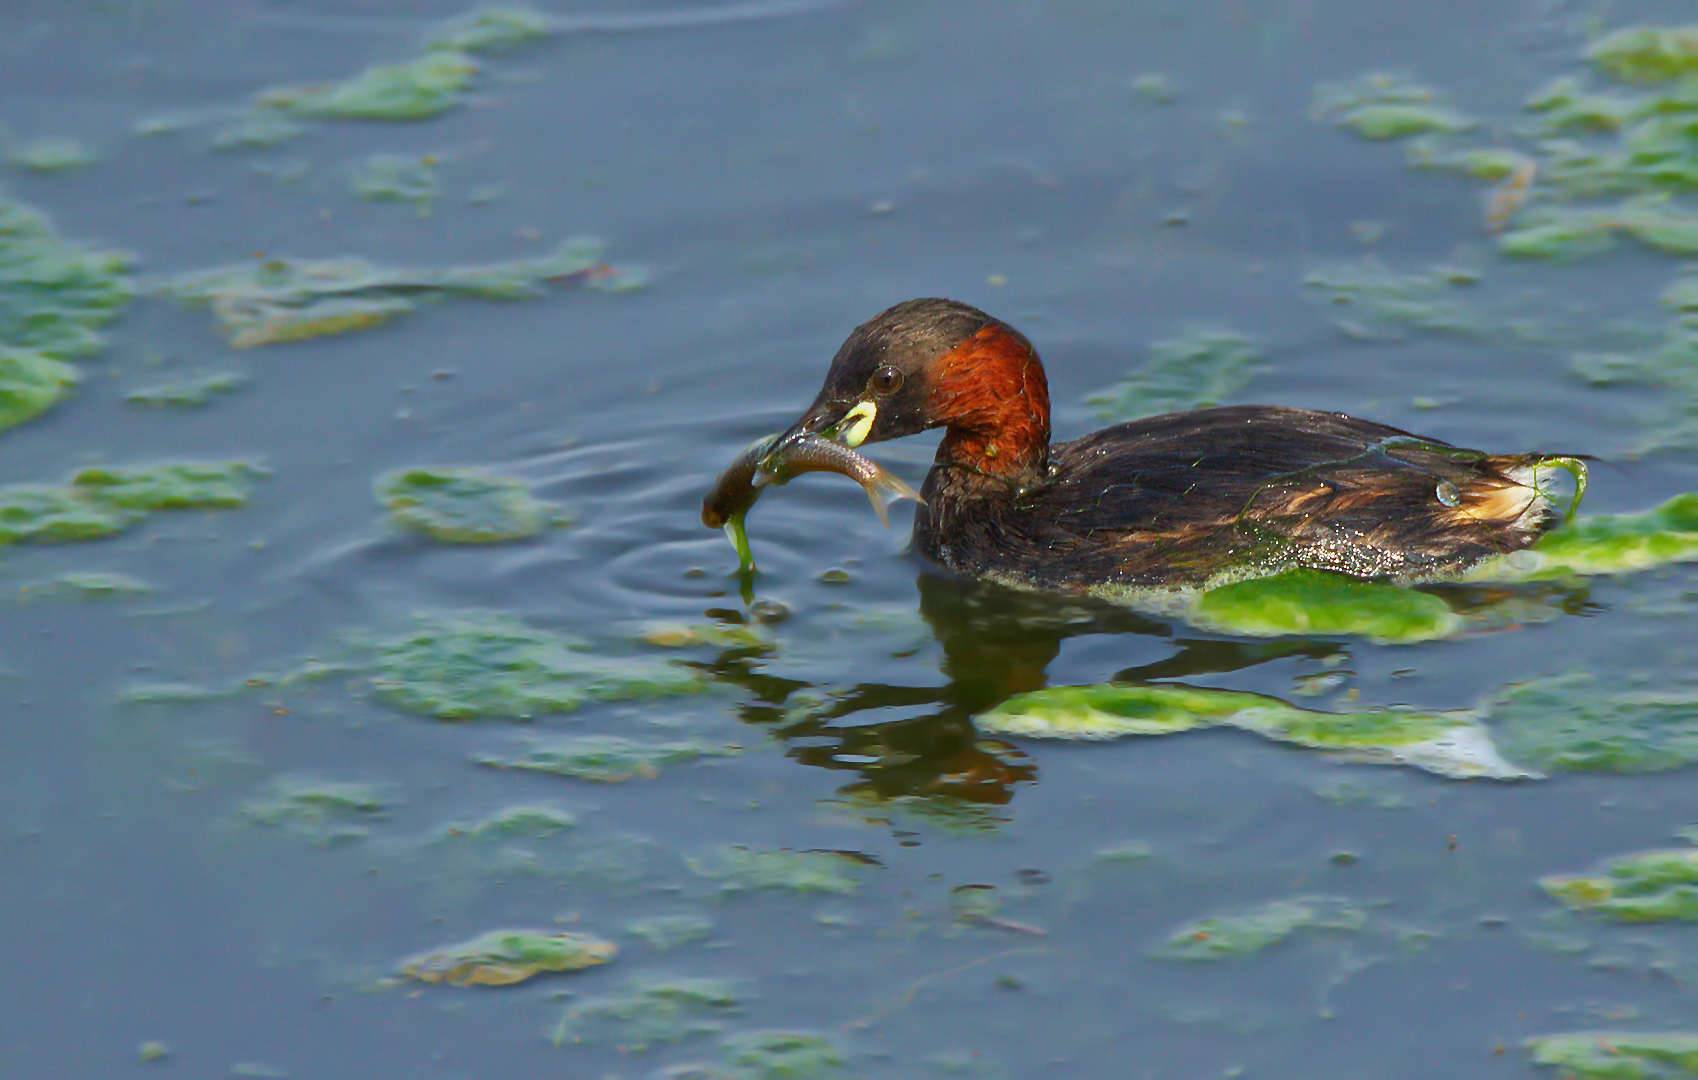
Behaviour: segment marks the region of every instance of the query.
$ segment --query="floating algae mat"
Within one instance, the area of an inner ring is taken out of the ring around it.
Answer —
[[[739,1034],[724,1040],[726,1060],[738,1069],[730,1074],[731,1080],[819,1080],[835,1075],[844,1062],[843,1053],[834,1041],[817,1033],[774,1030],[763,1030]]]
[[[1143,366],[1124,382],[1085,399],[1103,419],[1119,421],[1215,405],[1241,390],[1261,368],[1265,357],[1261,348],[1248,338],[1226,330],[1195,330],[1183,336],[1154,343]]]
[[[1238,727],[1277,741],[1310,748],[1345,752],[1363,761],[1410,765],[1453,778],[1517,779],[1534,775],[1502,758],[1485,727],[1469,712],[1435,713],[1369,706],[1351,712],[1327,713],[1299,708],[1275,698],[1245,692],[1194,688],[1178,684],[1102,685],[1051,688],[1017,695],[974,719],[980,734],[1093,741],[1168,734],[1211,727]]]
[[[555,29],[553,21],[545,14],[522,7],[482,8],[448,21],[431,36],[425,45],[429,50],[467,53],[499,52],[548,37]]]
[[[548,36],[555,27],[547,15],[521,8],[483,8],[443,24],[426,42],[426,51],[418,57],[398,63],[376,65],[341,83],[270,89],[259,96],[260,106],[316,119],[341,120],[413,121],[431,118],[459,105],[482,69],[470,53],[499,52]]]
[[[135,389],[125,395],[125,401],[144,406],[189,408],[203,406],[219,396],[230,393],[247,385],[249,379],[238,372],[206,372],[170,382]]]
[[[1620,678],[1606,683],[1581,670],[1560,675],[1512,686],[1487,699],[1482,706],[1506,755],[1530,767],[1551,771],[1655,772],[1698,763],[1698,692],[1622,688]]]
[[[705,688],[703,677],[690,668],[670,663],[598,656],[574,639],[531,627],[514,618],[497,614],[473,613],[418,618],[411,629],[395,636],[364,642],[361,666],[370,670],[378,698],[398,708],[448,721],[482,718],[527,719],[537,714],[572,711],[588,701],[667,697],[698,693]]]
[[[94,356],[106,346],[100,330],[123,309],[131,297],[128,256],[68,245],[58,237],[45,217],[0,195],[0,430],[38,416],[62,397],[79,376],[69,361]]]
[[[1485,227],[1499,234],[1500,251],[1513,257],[1571,260],[1609,251],[1617,237],[1630,237],[1652,249],[1678,255],[1698,254],[1698,209],[1685,198],[1698,188],[1698,159],[1690,132],[1698,101],[1690,76],[1694,69],[1691,44],[1698,28],[1633,27],[1617,31],[1594,42],[1585,57],[1599,74],[1618,84],[1608,91],[1596,91],[1575,77],[1561,78],[1531,94],[1525,102],[1528,123],[1475,126],[1434,101],[1431,92],[1374,75],[1343,87],[1322,87],[1317,93],[1317,114],[1374,139],[1408,139],[1411,167],[1452,170],[1494,184],[1486,204]]]
[[[685,913],[652,916],[634,920],[626,924],[626,932],[656,950],[664,951],[707,939],[714,927],[714,920],[706,915]]]
[[[299,137],[305,132],[305,127],[289,119],[278,110],[269,108],[256,108],[245,117],[220,129],[214,134],[212,144],[214,148],[227,151],[257,149],[270,149]]]
[[[256,468],[244,462],[220,463],[170,463],[118,468],[91,468],[78,471],[63,485],[11,485],[0,488],[0,545],[18,542],[54,543],[87,540],[112,535],[129,528],[156,511],[196,509],[229,509],[246,505]]]
[[[459,105],[480,70],[480,64],[465,54],[445,50],[432,51],[408,61],[372,66],[359,75],[342,83],[270,89],[258,97],[259,105],[314,119],[399,121],[428,119]]]
[[[475,822],[452,824],[442,828],[439,840],[529,837],[543,839],[575,826],[577,822],[574,815],[557,807],[545,804],[513,806]]]
[[[1573,909],[1595,913],[1620,922],[1698,921],[1698,849],[1682,849],[1650,852],[1610,860],[1598,875],[1589,877],[1551,876],[1539,882],[1546,893]]]
[[[1321,897],[1301,897],[1287,900],[1276,901],[1240,915],[1206,917],[1187,924],[1175,931],[1154,954],[1161,959],[1195,962],[1246,958],[1286,940],[1301,930],[1355,931],[1365,925],[1366,917],[1360,910],[1340,900]]]
[[[1432,89],[1388,75],[1372,74],[1347,83],[1322,85],[1315,94],[1314,115],[1320,119],[1330,119],[1339,126],[1371,140],[1399,139],[1424,134],[1463,132],[1475,126],[1474,121],[1443,104]]]
[[[1223,632],[1259,636],[1294,634],[1358,634],[1378,642],[1414,642],[1449,637],[1464,628],[1464,620],[1438,596],[1377,582],[1365,581],[1326,571],[1299,569],[1207,590],[1194,598],[1185,614],[1186,620],[1200,627]]]
[[[568,1007],[551,1036],[556,1045],[605,1039],[616,1041],[625,1052],[642,1052],[657,1043],[676,1043],[694,1036],[714,1034],[723,1029],[722,1017],[735,1013],[742,999],[734,985],[723,980],[695,978],[647,979],[629,982],[621,994],[577,1000]]]
[[[1664,290],[1660,300],[1675,313],[1665,327],[1660,342],[1637,353],[1582,353],[1572,358],[1571,368],[1595,387],[1625,384],[1652,386],[1661,390],[1659,406],[1663,414],[1655,419],[1635,450],[1640,454],[1663,448],[1691,450],[1698,449],[1698,317],[1698,278],[1685,273]]]
[[[374,486],[378,500],[387,508],[398,525],[442,542],[466,544],[503,543],[529,538],[566,520],[557,507],[535,500],[524,482],[470,468],[413,468],[379,477]]]
[[[136,577],[120,573],[71,572],[47,579],[29,582],[19,586],[18,597],[19,601],[54,600],[108,599],[149,595],[156,591],[152,585]]]
[[[429,216],[432,203],[443,195],[444,187],[437,165],[439,156],[429,154],[419,157],[389,154],[368,156],[354,171],[351,178],[354,191],[362,199],[373,202],[404,202],[412,204],[421,216]]]
[[[1637,572],[1673,564],[1698,561],[1698,492],[1676,496],[1648,511],[1580,517],[1546,534],[1532,549],[1484,562],[1467,576],[1470,581],[1535,580]]]
[[[400,970],[404,976],[426,983],[446,983],[456,986],[503,986],[521,982],[543,973],[573,971],[609,962],[617,951],[613,944],[586,934],[537,932],[521,930],[498,930],[444,949],[415,956],[403,962]]]
[[[95,150],[79,140],[68,137],[49,137],[29,141],[10,151],[9,160],[13,165],[32,172],[51,173],[77,170],[93,164],[100,158]]]
[[[620,782],[638,778],[651,779],[657,776],[661,766],[690,761],[712,751],[694,742],[645,742],[612,735],[593,735],[534,740],[525,752],[515,755],[479,755],[474,759],[485,766],[541,772],[605,783]]]
[[[277,258],[189,273],[159,284],[158,293],[187,305],[209,307],[233,346],[240,348],[300,340],[373,328],[417,309],[421,302],[452,296],[504,301],[544,296],[544,284],[580,284],[603,290],[629,289],[639,284],[635,278],[602,262],[602,246],[593,240],[567,240],[550,256],[479,266],[442,268],[384,268],[357,257],[316,260]]]
[[[385,816],[388,805],[380,789],[367,784],[323,781],[300,777],[284,777],[275,781],[260,795],[241,806],[241,814],[257,824],[283,828],[321,844],[357,839],[366,835],[370,823]]]
[[[1588,1031],[1540,1036],[1527,1039],[1524,1044],[1536,1064],[1555,1067],[1565,1080],[1670,1080],[1674,1078],[1698,1076],[1698,1034],[1680,1032],[1666,1033],[1647,1033],[1616,1031]]]
[[[1607,687],[1582,671],[1506,687],[1482,700],[1476,709],[1437,713],[1367,706],[1336,714],[1307,710],[1270,697],[1244,692],[1196,688],[1174,683],[1056,687],[1015,696],[974,720],[981,734],[1093,741],[1166,734],[1217,726],[1239,727],[1278,741],[1321,750],[1343,751],[1360,760],[1412,765],[1448,777],[1535,778],[1543,771],[1652,772],[1698,763],[1698,692],[1636,690]]]
[[[851,869],[867,865],[864,856],[835,851],[760,850],[734,845],[716,849],[703,858],[687,858],[687,864],[698,875],[720,882],[723,892],[735,892],[768,889],[798,893],[852,894],[858,890],[861,881]]]

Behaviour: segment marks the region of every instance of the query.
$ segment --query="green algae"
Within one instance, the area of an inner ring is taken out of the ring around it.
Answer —
[[[214,148],[228,151],[262,149],[270,149],[293,140],[304,134],[305,128],[275,109],[257,108],[239,120],[223,127],[214,133],[212,144]]]
[[[569,1005],[550,1037],[556,1045],[606,1039],[616,1040],[626,1052],[641,1052],[658,1043],[677,1043],[696,1036],[716,1034],[723,1029],[722,1018],[735,1014],[741,1003],[741,995],[733,983],[720,979],[652,977],[630,981],[619,994],[582,999]]]
[[[714,920],[707,915],[686,913],[652,916],[634,920],[625,925],[626,932],[656,950],[663,951],[706,940],[714,928]]]
[[[129,256],[66,244],[43,215],[0,195],[0,429],[34,418],[60,399],[77,378],[67,362],[96,355],[106,346],[100,332],[127,304],[131,295]]]
[[[1319,118],[1329,118],[1337,125],[1370,140],[1383,141],[1435,133],[1463,132],[1476,125],[1473,120],[1442,104],[1431,89],[1390,75],[1374,74],[1346,83],[1323,85],[1316,90],[1314,113]]]
[[[378,699],[403,710],[450,721],[484,718],[528,719],[539,714],[572,711],[588,701],[645,699],[694,694],[705,688],[699,673],[675,664],[613,658],[591,654],[577,640],[529,626],[508,616],[485,612],[419,617],[409,631],[366,644],[368,667]]]
[[[1527,110],[1539,115],[1548,132],[1574,128],[1591,131],[1614,132],[1641,115],[1642,105],[1637,99],[1625,95],[1588,92],[1576,78],[1566,77],[1554,80],[1528,97],[1525,104]]]
[[[1333,322],[1348,338],[1373,341],[1400,340],[1407,331],[1444,334],[1479,341],[1543,344],[1555,334],[1551,327],[1507,312],[1482,311],[1467,295],[1482,279],[1478,269],[1452,264],[1437,264],[1409,273],[1397,273],[1370,259],[1358,264],[1331,265],[1311,272],[1304,278],[1305,294],[1334,311]]]
[[[236,391],[249,383],[248,377],[238,372],[222,371],[203,373],[152,386],[136,388],[125,395],[125,400],[133,404],[151,407],[193,408],[206,405],[215,398]]]
[[[1470,572],[1469,579],[1479,581],[1547,580],[1569,577],[1625,574],[1698,560],[1698,493],[1685,493],[1647,511],[1592,515],[1573,519],[1545,535],[1532,549],[1488,561]]]
[[[45,173],[68,172],[88,167],[98,161],[99,153],[78,139],[67,137],[49,137],[30,141],[12,149],[8,157],[13,165],[32,172]]]
[[[1600,874],[1591,877],[1553,876],[1539,880],[1546,893],[1572,909],[1596,914],[1621,922],[1698,921],[1698,850],[1684,849],[1665,851],[1654,851],[1610,860]]]
[[[563,520],[557,508],[532,498],[527,485],[518,479],[495,476],[474,468],[413,468],[381,476],[373,485],[377,497],[399,526],[445,543],[470,544],[506,543],[530,538]]]
[[[773,1030],[743,1033],[725,1040],[726,1059],[730,1064],[751,1070],[753,1080],[814,1080],[831,1075],[844,1064],[844,1056],[835,1042],[829,1038],[815,1033]]]
[[[548,16],[528,8],[518,7],[491,7],[478,9],[445,23],[427,40],[425,47],[429,50],[456,53],[499,52],[548,37],[553,31],[553,24]]]
[[[1569,261],[1602,253],[1615,245],[1617,237],[1630,237],[1655,250],[1683,256],[1698,253],[1698,217],[1677,196],[1698,190],[1698,140],[1692,118],[1698,113],[1698,83],[1688,78],[1638,92],[1596,92],[1580,80],[1566,77],[1535,91],[1524,104],[1533,122],[1504,135],[1495,126],[1492,145],[1456,146],[1457,137],[1468,127],[1458,117],[1440,117],[1430,131],[1420,133],[1418,116],[1405,116],[1404,109],[1420,107],[1420,95],[1394,89],[1385,103],[1390,111],[1368,115],[1370,134],[1399,138],[1408,134],[1421,134],[1409,143],[1409,163],[1418,168],[1449,169],[1496,185],[1486,203],[1485,224],[1489,231],[1500,232],[1499,250],[1512,257]],[[1659,83],[1668,76],[1649,77],[1649,72],[1683,63],[1680,43],[1689,43],[1693,29],[1665,30],[1644,27],[1612,35],[1596,45],[1594,58],[1600,68],[1628,82]],[[1323,87],[1320,115],[1338,118],[1345,105],[1356,99]],[[1614,205],[1585,201],[1624,194],[1627,200]],[[1619,59],[1598,63],[1597,55]]]
[[[1543,770],[1639,773],[1670,770],[1698,762],[1698,693],[1628,689],[1605,683],[1583,671],[1570,672],[1509,687],[1487,699],[1482,706],[1505,753],[1514,761]]]
[[[1108,684],[1049,688],[1017,695],[975,718],[975,727],[983,734],[1092,741],[1162,735],[1217,726],[1238,727],[1277,741],[1314,749],[1346,752],[1364,761],[1410,765],[1453,778],[1481,777],[1513,779],[1531,775],[1502,758],[1485,730],[1469,712],[1435,713],[1369,706],[1347,712],[1327,713],[1299,708],[1278,699],[1246,692],[1206,689],[1165,684]]]
[[[1531,1053],[1535,1064],[1556,1067],[1568,1080],[1670,1080],[1677,1077],[1698,1076],[1698,1035],[1686,1033],[1645,1033],[1614,1031],[1590,1031],[1539,1036],[1527,1039],[1523,1045]]]
[[[18,597],[21,601],[111,599],[152,594],[156,591],[154,587],[141,579],[121,573],[88,573],[70,572],[51,578],[29,582],[19,586]]]
[[[86,494],[89,499],[107,506],[138,513],[185,509],[230,509],[245,506],[250,496],[252,479],[259,471],[247,462],[173,462],[146,466],[85,468],[72,475],[71,486]]]
[[[62,397],[81,377],[72,365],[45,356],[39,352],[0,345],[0,430],[25,422],[43,413]]]
[[[1464,621],[1438,596],[1324,571],[1297,569],[1266,577],[1242,581],[1202,592],[1190,605],[1186,620],[1207,630],[1255,636],[1273,636],[1289,634],[1359,635],[1377,642],[1407,643],[1450,637],[1461,629]]]
[[[412,204],[421,216],[429,216],[432,203],[443,195],[444,187],[438,166],[439,155],[429,154],[419,157],[391,154],[377,154],[366,158],[353,171],[351,180],[354,191],[362,199],[372,202],[403,202]]]
[[[125,531],[158,510],[227,509],[245,505],[256,469],[246,462],[221,463],[169,463],[119,468],[90,468],[74,473],[67,484],[60,486],[22,484],[0,487],[0,545],[20,542],[55,543],[96,539]]]
[[[1218,404],[1246,386],[1263,365],[1264,353],[1254,341],[1230,331],[1198,329],[1178,337],[1154,343],[1144,364],[1127,381],[1085,399],[1103,419],[1125,420]]]
[[[763,626],[750,624],[661,622],[646,625],[637,633],[638,640],[653,647],[671,649],[709,648],[720,649],[769,649],[776,643],[773,635]]]
[[[240,807],[242,815],[257,825],[283,828],[322,845],[360,838],[367,834],[369,824],[386,816],[388,805],[382,792],[372,785],[323,781],[304,777],[280,777],[263,792]]]
[[[860,819],[869,823],[888,824],[899,821],[905,825],[918,826],[956,837],[981,837],[996,834],[1011,820],[1000,807],[940,793],[914,794],[888,796],[871,787],[851,787],[841,792],[845,805],[854,809]]]
[[[492,767],[540,772],[605,783],[620,782],[637,778],[652,779],[658,775],[661,766],[691,761],[711,751],[694,742],[645,742],[612,735],[591,735],[535,740],[523,754],[506,756],[485,754],[474,758],[478,763]]]
[[[441,268],[384,268],[358,258],[311,260],[273,258],[185,274],[157,285],[159,294],[191,307],[209,307],[234,347],[247,348],[375,328],[416,309],[421,302],[447,297],[467,297],[501,302],[545,296],[544,285],[577,285],[615,291],[638,286],[636,277],[601,262],[602,246],[593,240],[568,240],[547,256],[479,266]]]
[[[1571,369],[1590,384],[1601,387],[1627,384],[1651,386],[1661,389],[1659,411],[1643,425],[1646,432],[1634,451],[1640,455],[1661,449],[1698,450],[1698,278],[1685,273],[1673,281],[1660,296],[1664,306],[1675,312],[1662,331],[1660,340],[1635,353],[1583,353],[1570,358]]]
[[[375,65],[348,81],[328,85],[272,89],[261,94],[259,104],[315,119],[354,119],[392,121],[422,120],[438,115],[459,104],[480,69],[478,64],[464,53],[438,50],[397,64]]]
[[[1203,962],[1248,958],[1288,939],[1301,930],[1354,931],[1361,929],[1366,923],[1365,913],[1341,900],[1323,897],[1302,897],[1288,900],[1275,901],[1243,914],[1205,917],[1180,927],[1153,954],[1161,959],[1191,962]]]
[[[442,830],[442,838],[456,838],[463,837],[473,839],[526,837],[542,839],[574,827],[577,823],[575,816],[557,807],[546,805],[519,805],[502,810],[476,822],[450,825]]]
[[[1673,28],[1655,27],[1628,27],[1613,32],[1592,43],[1587,50],[1587,57],[1599,69],[1623,81],[1639,83],[1661,82],[1698,71],[1698,26]]]
[[[496,930],[459,944],[406,959],[400,966],[402,975],[426,983],[446,983],[456,986],[504,986],[521,982],[543,973],[579,970],[608,962],[617,952],[615,945],[586,934],[541,932],[521,930]]]
[[[756,850],[738,844],[715,849],[702,858],[688,858],[686,863],[698,875],[719,882],[723,892],[732,893],[756,890],[777,890],[799,894],[818,893],[848,895],[858,891],[860,881],[852,869],[866,864],[863,857],[836,851]]]

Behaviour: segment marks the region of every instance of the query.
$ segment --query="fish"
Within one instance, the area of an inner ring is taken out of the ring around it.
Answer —
[[[740,571],[753,570],[753,561],[746,534],[745,517],[766,487],[778,486],[803,473],[819,471],[832,472],[849,477],[862,486],[881,522],[889,527],[888,506],[901,498],[924,502],[919,493],[901,479],[850,448],[817,434],[807,433],[789,436],[767,436],[751,444],[724,472],[702,503],[702,521],[706,527],[723,529],[738,555]]]

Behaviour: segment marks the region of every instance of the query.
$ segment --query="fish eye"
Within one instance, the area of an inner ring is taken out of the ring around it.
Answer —
[[[888,365],[879,368],[872,377],[870,384],[874,392],[881,394],[888,394],[893,392],[901,386],[904,380],[904,375],[900,370]]]

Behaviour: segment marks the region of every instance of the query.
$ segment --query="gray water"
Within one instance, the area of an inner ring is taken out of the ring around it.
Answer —
[[[1562,921],[1536,879],[1652,847],[1698,819],[1688,772],[1465,783],[1335,759],[1228,730],[1108,744],[976,747],[968,718],[1016,689],[1102,681],[1128,671],[1289,697],[1297,679],[1339,667],[1360,701],[1461,709],[1504,684],[1574,669],[1676,682],[1695,662],[1691,568],[1580,585],[1565,618],[1418,647],[1331,641],[1240,642],[1102,608],[1081,613],[933,577],[906,550],[907,510],[884,531],[850,483],[812,476],[766,498],[751,518],[758,600],[784,605],[775,654],[695,653],[716,685],[701,697],[589,706],[531,724],[443,724],[395,710],[341,679],[145,709],[119,700],[140,682],[222,686],[293,665],[348,631],[392,632],[415,613],[491,609],[621,649],[644,622],[750,619],[729,547],[698,522],[699,498],[742,446],[800,412],[848,330],[901,298],[951,295],[1012,321],[1046,358],[1060,438],[1097,425],[1084,396],[1122,378],[1152,343],[1196,326],[1227,327],[1260,341],[1269,363],[1236,399],[1343,410],[1474,447],[1597,454],[1590,511],[1637,510],[1698,486],[1692,454],[1624,459],[1656,393],[1592,389],[1565,373],[1567,349],[1409,330],[1395,342],[1350,339],[1301,286],[1313,268],[1371,257],[1399,274],[1458,259],[1486,267],[1471,301],[1578,328],[1660,320],[1655,298],[1677,264],[1633,249],[1575,265],[1515,264],[1492,256],[1477,188],[1311,118],[1314,86],[1380,69],[1408,72],[1481,116],[1512,116],[1530,89],[1571,71],[1593,27],[1682,20],[1685,4],[1504,0],[1375,5],[1336,0],[873,2],[737,8],[744,18],[604,22],[489,58],[467,105],[421,123],[323,122],[271,151],[208,150],[212,121],[150,139],[132,133],[149,116],[234,111],[265,87],[340,80],[407,57],[457,2],[8,2],[0,12],[0,114],[14,139],[72,134],[102,154],[76,173],[3,175],[9,196],[49,213],[63,235],[133,252],[153,278],[270,254],[440,266],[540,256],[565,236],[593,234],[649,278],[641,292],[566,291],[522,304],[448,300],[374,331],[235,352],[206,315],[142,297],[125,313],[73,399],[0,437],[7,480],[52,480],[87,462],[250,458],[271,470],[242,511],[161,516],[113,540],[5,551],[0,589],[72,571],[134,574],[158,590],[140,598],[8,605],[0,622],[1,1073],[22,1078],[275,1072],[293,1077],[643,1077],[723,1057],[718,1033],[637,1051],[615,1034],[556,1047],[547,1036],[570,1005],[649,975],[733,979],[743,999],[721,1034],[776,1028],[831,1036],[855,1077],[1524,1076],[1526,1036],[1586,1028],[1693,1029],[1691,930]],[[452,547],[396,532],[371,496],[373,477],[409,465],[468,465],[522,478],[575,523],[514,546]],[[620,943],[614,963],[498,989],[383,984],[403,957],[504,926],[584,929]],[[475,766],[530,731],[684,735],[745,748],[612,786]],[[1369,915],[1359,933],[1307,933],[1244,961],[1186,965],[1151,956],[1187,920],[1305,894],[1344,898]],[[855,895],[720,894],[685,862],[722,845],[855,851],[871,858]],[[326,845],[245,819],[240,809],[282,775],[376,784],[391,806],[364,838]],[[575,869],[528,873],[455,862],[420,839],[520,803],[571,810],[577,826],[541,844]],[[354,197],[348,170],[377,152],[439,155],[446,191],[427,215]],[[199,410],[138,410],[126,392],[202,368],[245,372],[252,384]],[[630,919],[679,912],[711,918],[707,940],[661,952],[623,933]],[[1002,824],[965,836],[925,820],[939,795],[977,798]],[[998,922],[956,921],[949,897],[962,884],[996,888]],[[931,448],[913,439],[873,453],[917,484]],[[807,693],[849,694],[827,720],[784,711]],[[1160,72],[1174,100],[1153,103],[1134,84]],[[620,17],[674,9],[631,2]],[[1148,858],[1101,858],[1132,843]]]

